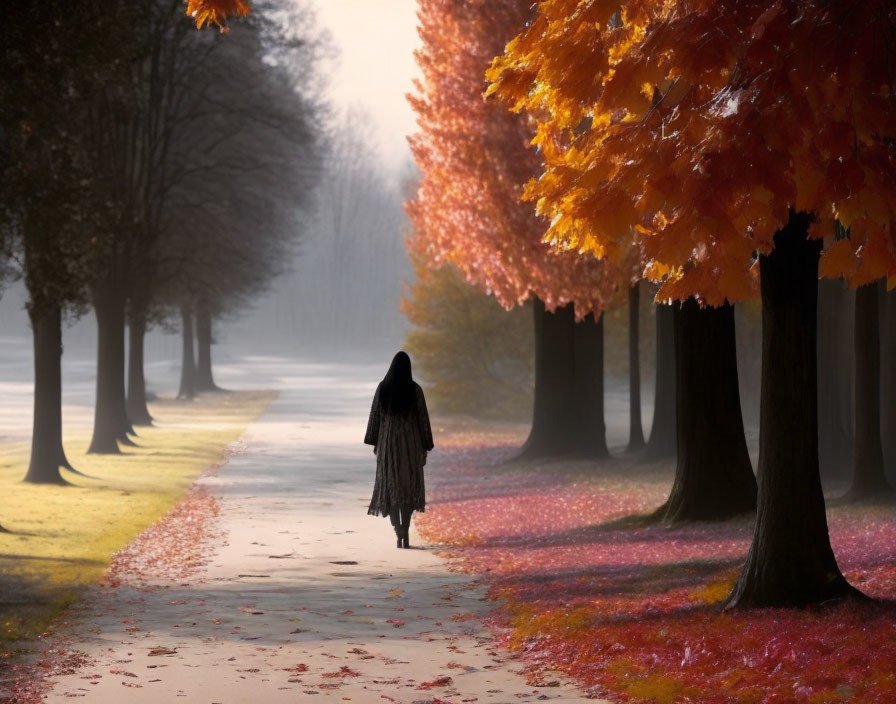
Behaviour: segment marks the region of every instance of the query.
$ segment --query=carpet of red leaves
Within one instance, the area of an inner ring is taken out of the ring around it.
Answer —
[[[425,539],[445,545],[454,567],[483,575],[498,606],[490,625],[504,644],[521,652],[531,671],[562,670],[612,700],[635,702],[856,702],[873,703],[896,702],[896,509],[893,505],[830,508],[828,514],[832,543],[841,568],[851,582],[876,600],[877,604],[846,603],[799,610],[720,611],[749,548],[752,519],[671,527],[635,524],[620,519],[651,510],[664,501],[671,484],[671,467],[638,468],[630,461],[519,466],[501,465],[519,444],[519,436],[469,433],[450,435],[427,466],[431,500],[417,524]]]

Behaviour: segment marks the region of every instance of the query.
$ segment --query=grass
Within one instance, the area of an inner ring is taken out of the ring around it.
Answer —
[[[8,532],[0,533],[0,657],[8,657],[50,628],[55,620],[76,601],[83,588],[99,581],[109,564],[111,556],[182,499],[193,482],[208,466],[223,462],[228,444],[239,438],[246,426],[260,415],[277,395],[274,391],[215,393],[188,403],[162,399],[150,404],[150,413],[157,419],[154,428],[139,428],[138,447],[126,447],[122,455],[87,455],[88,433],[66,438],[66,451],[72,464],[91,479],[63,472],[71,486],[32,485],[21,482],[27,467],[29,447],[22,444],[0,446],[0,523]]]

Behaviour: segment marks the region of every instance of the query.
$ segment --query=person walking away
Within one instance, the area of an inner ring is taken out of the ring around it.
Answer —
[[[427,453],[435,447],[424,395],[420,386],[413,381],[410,357],[401,350],[394,357],[387,373],[377,387],[374,397],[364,440],[365,444],[372,445],[376,460],[376,472],[372,497],[368,511],[369,515],[389,517],[395,530],[398,548],[409,548],[409,530],[413,511],[425,511],[425,489],[423,468],[426,463]]]

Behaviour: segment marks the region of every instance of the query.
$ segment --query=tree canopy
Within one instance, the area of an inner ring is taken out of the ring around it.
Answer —
[[[545,160],[544,174],[529,183],[526,195],[551,222],[545,238],[563,248],[618,260],[633,241],[642,251],[648,277],[663,283],[658,298],[685,299],[692,295],[712,305],[749,298],[757,292],[755,256],[772,250],[774,233],[788,222],[788,210],[812,213],[814,238],[833,234],[835,219],[850,231],[849,239],[830,240],[821,262],[822,275],[846,277],[855,286],[896,272],[893,232],[896,210],[896,56],[891,48],[896,11],[890,2],[701,0],[685,4],[646,0],[607,1],[547,0],[539,4],[537,15],[492,64],[490,89],[538,121],[537,140]]]

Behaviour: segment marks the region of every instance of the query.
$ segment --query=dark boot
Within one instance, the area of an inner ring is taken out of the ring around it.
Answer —
[[[413,511],[410,509],[406,510],[403,510],[401,529],[402,533],[401,538],[404,548],[410,548],[409,539],[409,530]]]
[[[397,542],[397,548],[403,548],[403,537],[404,533],[403,531],[400,513],[398,509],[394,509],[389,513],[390,521],[396,534]]]

